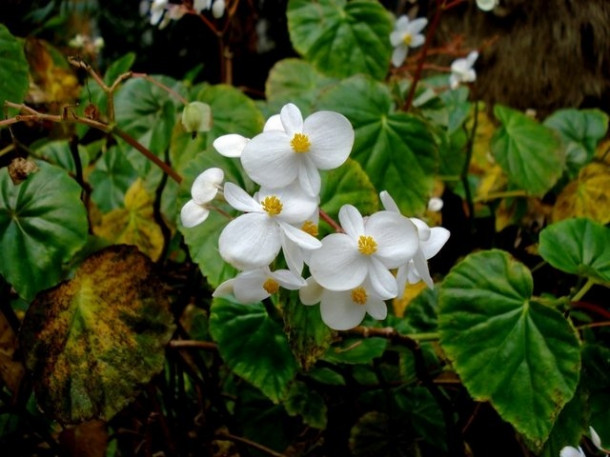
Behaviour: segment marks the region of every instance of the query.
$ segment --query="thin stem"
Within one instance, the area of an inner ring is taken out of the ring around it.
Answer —
[[[187,99],[171,88],[151,77],[147,74],[143,73],[133,73],[132,71],[131,76],[135,78],[141,78],[155,85],[163,90],[167,92],[178,100],[183,104],[186,105],[189,103]]]
[[[173,349],[189,349],[191,348],[208,350],[215,351],[218,349],[217,344],[212,342],[192,340],[173,340],[169,342],[169,347]]]
[[[588,278],[586,283],[584,285],[571,299],[572,302],[579,302],[584,296],[591,288],[592,286],[596,284],[597,283],[593,280],[594,279]]]
[[[251,447],[256,449],[268,455],[275,457],[287,457],[283,454],[275,451],[259,443],[250,440],[246,438],[237,436],[225,431],[221,431],[216,434],[216,438],[224,439],[239,443],[244,444]]]
[[[320,218],[326,222],[338,233],[343,233],[343,230],[340,225],[329,216],[325,211],[320,208],[319,210],[319,214]]]

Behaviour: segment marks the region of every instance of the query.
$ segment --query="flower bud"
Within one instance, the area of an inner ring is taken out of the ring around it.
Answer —
[[[188,104],[184,109],[182,116],[182,124],[187,132],[205,132],[211,130],[211,111],[209,105],[196,101]]]

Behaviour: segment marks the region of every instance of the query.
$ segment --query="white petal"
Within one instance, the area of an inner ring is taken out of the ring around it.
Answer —
[[[351,290],[341,292],[325,291],[322,296],[320,307],[321,316],[324,323],[334,330],[348,330],[360,324],[364,318],[366,313],[366,308],[362,305],[353,302],[351,298]]]
[[[395,30],[390,33],[390,42],[393,47],[395,47],[402,43],[405,35],[404,31],[400,30]]]
[[[577,449],[573,447],[569,446],[562,448],[560,452],[560,457],[586,457],[584,453],[580,447]]]
[[[264,282],[269,278],[270,272],[268,268],[261,268],[253,270],[245,271],[239,274],[234,278],[233,289],[233,293],[235,297],[240,303],[247,304],[255,303],[261,301],[270,296],[270,295],[263,287]]]
[[[426,259],[429,259],[436,255],[445,244],[450,236],[450,231],[442,227],[432,227],[430,234],[430,238],[425,242],[419,243]]]
[[[454,90],[455,89],[458,87],[460,82],[456,74],[452,73],[449,78],[449,82],[450,88]]]
[[[497,2],[497,0],[476,0],[477,5],[481,10],[486,11],[491,11],[496,6]]]
[[[230,182],[226,182],[224,188],[224,196],[226,201],[234,208],[240,211],[247,212],[258,212],[260,213],[264,211],[259,203],[245,191],[238,186]]]
[[[321,180],[319,171],[310,157],[303,157],[300,163],[298,175],[298,181],[304,192],[309,196],[316,197],[320,194]]]
[[[301,275],[303,268],[305,259],[303,253],[304,251],[295,243],[289,239],[282,230],[282,237],[281,242],[283,255],[287,265],[290,270],[296,274]]]
[[[214,167],[206,170],[197,176],[192,185],[191,190],[192,199],[199,204],[207,203],[214,199],[224,178],[224,173],[222,169]]]
[[[428,22],[427,18],[421,17],[415,19],[409,23],[409,32],[413,35],[419,34],[426,26]]]
[[[273,188],[283,187],[288,185],[294,181],[297,177],[298,169],[298,163],[296,155],[290,145],[290,141],[285,132],[271,130],[262,133],[253,138],[246,146],[243,151],[241,157],[241,162],[246,172],[252,180],[261,185]]]
[[[324,289],[317,283],[313,277],[309,277],[306,281],[306,285],[299,290],[299,297],[301,302],[305,305],[313,305],[320,302]]]
[[[220,154],[224,156],[233,158],[240,157],[245,147],[250,140],[250,139],[238,134],[229,134],[218,137],[213,143],[213,146],[217,151]]]
[[[212,7],[212,11],[213,17],[217,19],[223,17],[225,8],[225,4],[224,0],[215,0]]]
[[[429,226],[423,221],[421,219],[415,218],[409,218],[412,223],[416,226],[419,240],[422,241],[426,241],[430,238],[431,230]]]
[[[444,205],[443,199],[436,197],[432,197],[428,202],[427,209],[432,212],[440,212]]]
[[[385,210],[398,213],[400,214],[400,211],[395,201],[386,190],[380,192],[380,199]]]
[[[344,204],[341,208],[338,215],[339,220],[342,228],[345,232],[347,234],[355,240],[365,233],[363,218],[357,208],[349,204]]]
[[[229,295],[233,295],[233,286],[235,279],[236,278],[232,278],[220,284],[215,290],[212,295],[214,297],[224,297]]]
[[[387,316],[387,306],[383,300],[371,297],[367,301],[365,307],[368,314],[372,317],[377,320],[384,320]]]
[[[589,429],[591,437],[591,440],[593,443],[598,449],[603,451],[604,449],[603,450],[601,439],[599,435],[596,431],[591,425]]]
[[[272,130],[275,130],[284,132],[284,128],[279,114],[275,114],[277,115],[272,115],[266,122],[264,126],[263,131],[264,132]]]
[[[284,270],[277,270],[271,273],[271,277],[277,281],[283,288],[290,290],[298,290],[303,287],[307,285],[306,281],[301,277],[296,275],[292,272],[288,270],[282,269]]]
[[[205,221],[209,215],[209,211],[206,207],[201,206],[194,201],[190,200],[182,207],[180,215],[181,221],[183,226],[190,228],[195,226]]]
[[[418,35],[414,35],[409,46],[412,48],[415,48],[420,46],[424,44],[425,40],[425,39],[424,35],[420,34],[416,34]]]
[[[303,249],[311,250],[315,250],[320,249],[322,245],[321,241],[304,231],[291,225],[281,221],[277,221],[280,227],[286,237]]]
[[[409,219],[396,213],[388,211],[379,211],[368,218],[365,224],[365,230],[366,234],[372,236],[377,243],[377,251],[373,255],[381,260],[387,268],[396,268],[410,260],[413,256],[419,247],[419,240],[416,227]]]
[[[218,243],[219,253],[224,260],[239,269],[245,270],[258,268],[269,265],[276,257],[281,247],[279,227],[264,213],[246,213],[231,221],[222,231]]]
[[[295,133],[300,133],[303,129],[303,120],[302,115],[298,107],[291,103],[289,103],[283,107],[280,113],[281,121],[285,131],[289,138],[293,137]]]
[[[398,46],[394,48],[391,59],[392,63],[395,67],[400,67],[404,62],[407,56],[408,52],[408,48],[407,46],[403,44],[399,44]]]
[[[333,169],[338,167],[346,161],[352,149],[355,136],[354,130],[351,124],[347,118],[339,113],[328,111],[319,111],[311,115],[304,120],[303,131],[309,138],[311,143],[311,147],[308,154],[314,162],[317,168],[324,170]]]
[[[409,17],[405,15],[401,15],[396,21],[394,26],[395,30],[399,30],[403,32],[407,31],[410,23]]]
[[[325,237],[322,241],[322,248],[313,252],[310,261],[310,272],[317,282],[324,288],[334,290],[346,290],[354,288],[361,284],[367,275],[368,269],[368,261],[358,251],[353,239],[345,234],[332,234]]]
[[[396,279],[390,272],[379,260],[371,256],[368,270],[371,286],[374,290],[381,298],[386,299],[395,298],[398,294]]]
[[[424,257],[424,253],[419,249],[413,258],[413,264],[416,271],[417,271],[418,277],[426,283],[430,289],[433,289],[434,287],[433,281],[430,275],[428,266],[426,258]]]
[[[401,297],[404,294],[408,279],[409,266],[410,262],[400,266],[397,271],[396,274],[397,292],[397,296]]]
[[[472,67],[478,58],[479,54],[477,51],[471,51],[466,58],[466,60],[470,68]]]
[[[276,196],[282,204],[282,212],[277,216],[279,220],[293,224],[302,224],[312,214],[317,210],[318,204],[318,200],[317,196],[310,196],[305,194],[297,182],[295,182],[290,185],[282,188],[272,189],[264,187],[259,190],[257,197],[258,201],[261,201],[268,196]]]

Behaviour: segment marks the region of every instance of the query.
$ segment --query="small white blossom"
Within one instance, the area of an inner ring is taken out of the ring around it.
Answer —
[[[304,279],[287,270],[279,270],[272,272],[268,266],[260,268],[241,272],[234,278],[228,280],[219,285],[213,294],[214,297],[220,297],[228,295],[233,295],[240,303],[245,304],[255,303],[263,300],[267,298],[272,294],[278,291],[280,286],[289,290],[297,290],[307,285]]]
[[[207,204],[215,198],[219,190],[224,178],[224,173],[222,169],[218,168],[210,168],[201,173],[194,181],[191,190],[192,199],[187,202],[183,207],[180,214],[182,225],[186,227],[193,227],[205,221],[210,213]]]
[[[194,101],[186,105],[183,111],[181,119],[183,126],[187,132],[206,132],[211,129],[212,119],[210,106],[204,102]]]
[[[193,3],[193,9],[199,13],[204,10],[206,10],[210,9],[212,4],[212,0],[194,0]]]
[[[283,130],[269,129],[258,135],[247,143],[241,155],[242,165],[251,179],[262,186],[273,188],[285,187],[297,181],[308,196],[315,196],[319,194],[321,182],[318,169],[326,170],[336,168],[345,162],[351,151],[354,140],[354,131],[348,120],[339,113],[327,111],[316,112],[303,120],[300,110],[294,104],[286,104],[279,113]]]
[[[413,284],[422,280],[431,288],[433,288],[433,282],[428,267],[427,260],[436,255],[448,240],[450,233],[448,230],[442,227],[435,227],[431,228],[422,220],[415,218],[409,218],[412,223],[417,227],[417,231],[419,243],[418,248],[412,259],[398,268],[396,279],[399,293],[403,292],[407,282]],[[380,198],[385,209],[395,213],[400,214],[400,210],[393,199],[387,191],[380,192]]]
[[[562,448],[560,452],[560,457],[586,457],[586,456],[581,447],[576,448],[569,446],[565,446],[567,447]]]
[[[313,305],[320,302],[320,311],[323,322],[331,328],[337,330],[348,330],[360,324],[367,313],[377,320],[381,320],[387,318],[387,307],[382,297],[377,293],[368,280],[352,289],[343,291],[334,291],[323,288],[311,276],[307,281],[307,285],[299,290],[300,301],[305,305]]]
[[[212,6],[212,13],[213,17],[217,19],[222,17],[224,15],[225,7],[225,1],[223,0],[215,0]]]
[[[226,183],[224,189],[225,200],[234,208],[246,212],[230,222],[223,230],[219,239],[219,251],[222,258],[238,269],[247,270],[268,266],[275,258],[288,239],[304,249],[317,249],[321,247],[321,242],[309,234],[294,226],[302,223],[317,207],[317,199],[305,195],[297,185],[279,189],[271,189],[263,188],[252,197],[239,187],[231,183]]]
[[[390,35],[390,42],[394,48],[392,56],[392,64],[396,67],[401,66],[405,60],[407,56],[409,48],[414,48],[422,45],[425,41],[424,35],[420,33],[425,27],[428,22],[426,18],[418,18],[412,21],[405,15],[401,15],[395,22],[394,29]]]
[[[494,9],[499,3],[499,0],[476,0],[476,5],[477,3],[478,8],[484,11],[490,11]]]
[[[455,59],[451,65],[451,74],[449,80],[451,89],[455,89],[462,83],[474,82],[476,79],[476,71],[472,68],[479,55],[478,51],[471,51],[466,58]]]
[[[443,199],[437,197],[433,197],[429,199],[427,207],[428,211],[433,212],[440,212],[444,205]]]
[[[219,137],[213,142],[213,146],[217,151],[220,154],[226,157],[235,158],[239,158],[250,139],[238,134],[227,134]],[[270,117],[265,124],[263,131],[264,132],[271,130],[275,130],[284,131],[279,114],[277,114]]]
[[[409,262],[418,250],[419,244],[416,226],[408,219],[391,211],[380,211],[364,219],[353,205],[344,205],[339,212],[339,219],[345,233],[336,233],[326,236],[322,241],[322,248],[312,253],[309,265],[311,274],[323,288],[338,291],[350,290],[359,286],[368,278],[372,287],[378,295],[386,299],[397,297],[398,292],[396,280],[389,270]]]

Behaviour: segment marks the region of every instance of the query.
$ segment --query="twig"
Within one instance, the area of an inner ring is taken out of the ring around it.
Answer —
[[[320,218],[326,222],[338,233],[343,233],[343,230],[340,225],[329,216],[325,211],[320,208],[319,210],[319,214]]]
[[[131,72],[131,77],[144,79],[149,82],[167,92],[178,100],[183,104],[186,105],[189,103],[187,99],[171,88],[151,77],[145,73],[135,73]]]
[[[269,448],[259,443],[250,440],[246,438],[237,436],[225,431],[220,431],[215,434],[216,438],[224,439],[247,445],[258,450],[267,454],[274,457],[286,457],[285,454],[280,453]]]
[[[193,340],[173,340],[169,342],[169,347],[173,349],[184,349],[193,348],[209,350],[214,351],[218,350],[217,344],[212,342]]]

